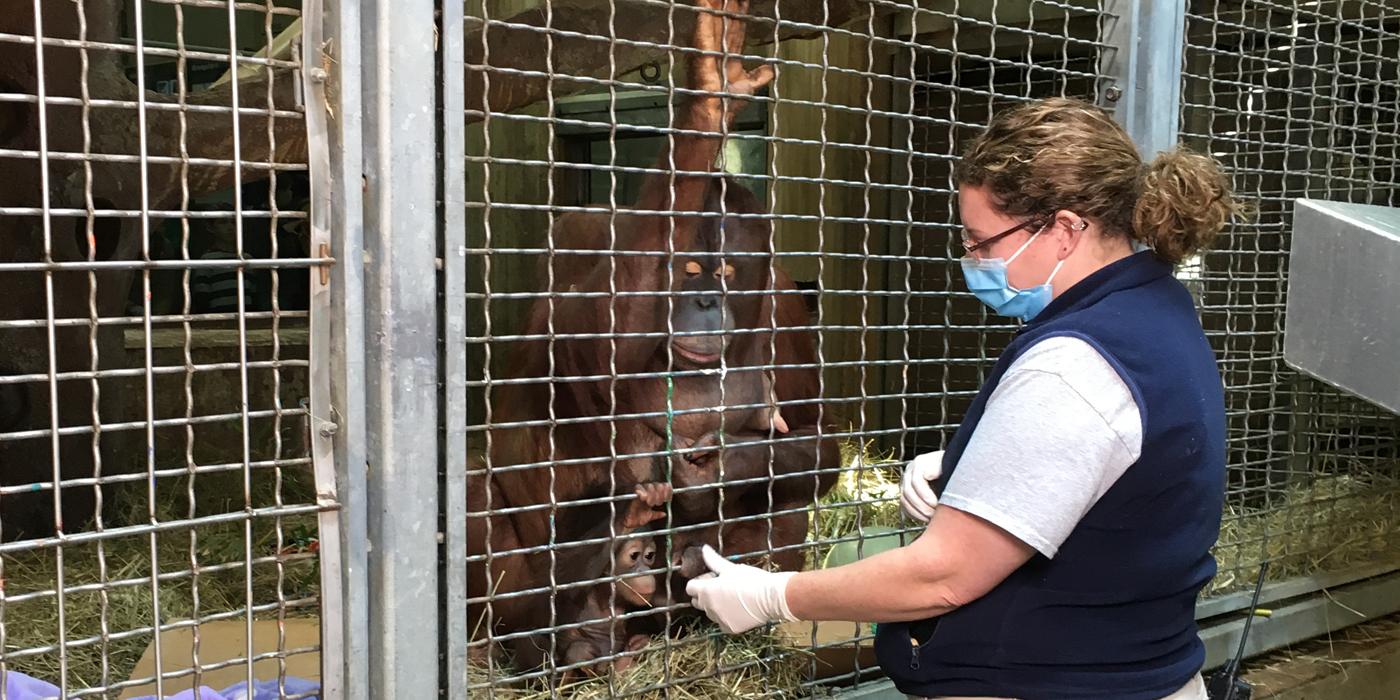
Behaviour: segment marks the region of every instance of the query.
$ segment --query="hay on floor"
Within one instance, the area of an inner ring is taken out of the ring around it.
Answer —
[[[893,455],[875,453],[870,442],[847,442],[841,445],[843,467],[837,483],[817,505],[809,527],[808,542],[815,544],[808,550],[807,568],[819,568],[833,547],[843,542],[856,543],[870,535],[869,531],[885,535],[891,531],[906,532],[906,541],[923,529],[923,525],[904,516],[899,505],[901,463],[894,460]]]
[[[763,629],[736,636],[720,636],[712,625],[704,624],[697,630],[701,634],[670,640],[668,653],[665,640],[659,635],[626,671],[605,676],[587,677],[555,688],[558,695],[585,700],[623,696],[645,700],[794,697],[806,678],[810,664],[805,651],[784,643],[780,637]],[[538,679],[513,686],[497,682],[493,688],[493,696],[507,700],[541,700],[551,697],[551,691]],[[484,664],[472,663],[468,669],[468,681],[471,686],[483,687],[491,684],[492,676]],[[496,678],[514,674],[508,669],[497,669]],[[672,679],[673,685],[664,685],[665,679]]]
[[[1400,556],[1400,469],[1369,470],[1356,466],[1349,473],[1316,476],[1287,485],[1264,506],[1247,510],[1228,503],[1215,552],[1220,571],[1203,595],[1220,595],[1254,587],[1259,562],[1269,561],[1268,581],[1280,581],[1300,576],[1339,571]]]
[[[125,682],[151,640],[157,598],[161,625],[218,616],[242,619],[247,605],[244,526],[243,522],[199,524],[192,539],[189,529],[159,532],[154,545],[160,583],[152,592],[152,538],[145,534],[112,538],[98,543],[65,546],[62,551],[62,608],[68,686],[77,689]],[[61,674],[59,620],[58,572],[60,554],[53,548],[9,554],[3,557],[3,635],[7,669],[58,684]],[[276,522],[267,518],[253,521],[251,545],[254,562],[251,573],[253,606],[273,605],[273,609],[256,613],[255,619],[314,616],[319,583],[316,557],[304,549],[316,536],[315,516],[282,518],[283,540],[279,549]],[[108,527],[149,522],[144,488],[115,493],[123,504],[106,523]],[[239,511],[220,502],[232,496],[242,505],[242,484],[231,483],[220,489],[214,477],[200,476],[199,493],[222,494],[199,503],[198,515]],[[156,518],[166,522],[190,517],[182,480],[164,486],[157,495]],[[270,488],[260,486],[254,504],[265,505],[271,501]],[[284,490],[284,502],[302,502],[291,499],[290,488]],[[192,576],[192,556],[199,569]]]

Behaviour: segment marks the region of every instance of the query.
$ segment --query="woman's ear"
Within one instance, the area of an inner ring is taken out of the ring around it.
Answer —
[[[1088,220],[1071,211],[1065,210],[1056,211],[1054,226],[1062,234],[1059,238],[1060,243],[1057,257],[1062,260],[1069,256],[1082,242],[1084,238],[1084,233],[1089,224]]]

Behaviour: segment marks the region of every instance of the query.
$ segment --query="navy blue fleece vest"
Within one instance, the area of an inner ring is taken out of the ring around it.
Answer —
[[[1074,336],[1087,341],[1103,354],[1133,392],[1144,423],[1141,456],[1085,515],[1051,561],[1038,554],[985,596],[946,615],[917,623],[880,624],[875,641],[880,665],[903,692],[919,696],[956,695],[1013,697],[1027,700],[1070,699],[1158,700],[1185,685],[1205,662],[1194,618],[1196,596],[1217,570],[1210,550],[1218,535],[1224,494],[1226,434],[1221,378],[1189,293],[1171,274],[1170,267],[1146,251],[1110,264],[1067,290],[1019,332],[1001,356],[946,449],[940,493],[982,416],[986,401],[1011,363],[1033,343],[1054,336]]]

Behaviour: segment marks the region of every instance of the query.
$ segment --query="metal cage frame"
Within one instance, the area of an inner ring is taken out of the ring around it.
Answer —
[[[30,32],[0,32],[0,49],[32,52],[39,77],[33,88],[0,82],[0,128],[12,104],[40,115],[37,146],[0,149],[0,158],[36,165],[35,202],[0,201],[0,225],[37,216],[40,251],[0,262],[0,275],[41,275],[48,291],[43,312],[0,320],[0,330],[43,333],[48,369],[0,375],[0,399],[10,385],[42,384],[50,408],[41,425],[0,431],[0,445],[93,434],[94,474],[68,475],[54,456],[50,476],[0,487],[0,500],[31,491],[49,493],[59,514],[64,490],[148,481],[148,518],[130,526],[65,532],[0,543],[0,557],[55,552],[55,582],[35,590],[0,590],[0,642],[6,642],[6,607],[53,601],[61,617],[53,641],[0,648],[0,674],[14,661],[150,634],[193,626],[207,619],[243,619],[249,631],[242,667],[251,683],[254,661],[319,650],[324,698],[490,697],[500,685],[560,671],[467,676],[477,631],[468,625],[468,567],[512,554],[559,557],[553,514],[546,543],[470,555],[468,530],[501,514],[591,504],[615,519],[629,494],[532,504],[472,511],[467,487],[474,451],[487,444],[485,472],[557,468],[553,430],[578,420],[554,415],[555,382],[583,378],[495,375],[492,363],[531,342],[608,341],[610,349],[608,422],[615,433],[606,454],[561,461],[563,465],[672,457],[675,418],[723,409],[675,409],[669,389],[686,370],[619,371],[619,343],[637,337],[675,337],[674,327],[628,335],[611,326],[572,336],[554,332],[553,305],[590,292],[530,289],[507,278],[537,262],[595,255],[615,269],[621,185],[676,175],[636,155],[678,138],[676,98],[705,93],[684,83],[693,3],[664,0],[497,2],[302,0],[299,12],[273,0],[137,0],[134,38],[108,41],[46,36],[41,0]],[[758,0],[743,58],[779,69],[724,143],[719,161],[734,180],[761,185],[761,214],[705,211],[769,226],[770,276],[791,266],[794,289],[722,290],[722,298],[793,295],[809,305],[816,360],[810,368],[771,360],[738,371],[813,370],[818,397],[782,405],[849,411],[844,427],[819,422],[811,442],[840,439],[860,447],[834,470],[843,478],[894,469],[945,439],[1013,324],[989,316],[955,285],[952,165],[960,142],[1003,102],[1077,93],[1110,110],[1148,158],[1181,142],[1220,157],[1264,218],[1230,227],[1219,247],[1178,269],[1196,297],[1229,394],[1231,464],[1227,524],[1275,517],[1218,545],[1228,583],[1203,596],[1196,612],[1213,667],[1238,645],[1255,565],[1267,560],[1320,561],[1348,502],[1387,510],[1381,539],[1400,530],[1400,423],[1283,365],[1281,329],[1292,199],[1312,196],[1400,207],[1400,185],[1383,181],[1400,163],[1400,93],[1384,81],[1400,78],[1400,5],[1391,0],[1329,0],[1291,5],[1270,0],[1024,0],[932,6],[909,0]],[[1400,609],[1400,554],[1376,545],[1359,562],[1299,569],[1264,586],[1274,617],[1253,623],[1251,655]],[[296,106],[249,106],[239,101],[237,69],[229,105],[188,105],[182,76],[173,102],[149,98],[146,56],[226,62],[233,68],[296,71]],[[233,523],[246,528],[241,551],[208,571],[242,573],[247,593],[240,607],[173,623],[160,619],[162,583],[204,576],[196,545],[200,529]],[[492,464],[492,391],[529,382],[550,383],[549,458],[532,463]],[[51,110],[100,109],[135,110],[140,150],[115,155],[50,146]],[[144,628],[75,635],[61,626],[64,596],[96,594],[147,586],[155,622]],[[55,275],[116,271],[145,279],[143,309],[116,314],[65,314],[54,301]],[[226,114],[236,129],[230,153],[203,157],[149,152],[147,118],[178,115]],[[60,385],[112,379],[142,383],[144,416],[106,423],[93,396],[91,428],[59,417]],[[124,538],[149,541],[150,573],[70,586],[62,554]],[[196,212],[188,199],[149,200],[150,171],[174,168],[211,167],[234,168],[235,202]],[[255,613],[320,602],[321,645],[255,655],[251,633]],[[305,119],[306,158],[244,160],[239,119]],[[241,172],[305,170],[311,191],[306,213],[243,206]],[[305,219],[309,254],[256,260],[241,250],[245,217]],[[304,24],[291,59],[238,53],[235,14],[261,13],[270,46],[274,14],[296,14]],[[248,312],[241,299],[248,273],[308,275],[307,312]],[[139,98],[95,100],[88,94],[87,51],[133,54]],[[255,600],[254,567],[320,566],[318,595],[308,600]],[[255,552],[252,529],[293,517],[315,519],[320,550],[291,557]],[[199,317],[188,311],[192,271],[234,270],[240,296],[236,311]],[[776,549],[879,545],[864,527],[861,494],[830,503],[815,497],[798,511],[818,519],[853,512],[851,532]],[[236,221],[239,263],[190,259],[190,220]],[[198,512],[193,479],[216,471],[245,474],[243,505],[215,514]],[[558,246],[552,227],[566,213],[607,214],[609,247],[583,251]],[[241,459],[198,465],[193,427],[223,420],[241,424]],[[207,371],[239,374],[239,408],[196,416],[191,377]],[[206,365],[191,359],[191,322],[234,322],[236,360]],[[221,52],[184,46],[185,8],[226,12],[230,47]],[[838,682],[848,697],[898,697],[869,667],[819,680],[812,660],[796,694]],[[93,166],[139,170],[141,197],[134,206],[105,205],[94,196]],[[144,432],[143,468],[124,475],[102,472],[99,436]],[[134,222],[143,249],[126,260],[98,260],[96,230],[106,219]],[[665,408],[620,415],[616,385],[633,380],[666,380]],[[643,418],[666,420],[665,446],[619,455],[617,424]],[[141,7],[172,5],[181,22],[178,47],[153,46],[142,34]],[[186,314],[152,314],[150,278],[159,271],[183,271]],[[141,367],[98,366],[98,329],[124,325]],[[55,50],[83,50],[82,96],[45,78],[44,60]],[[188,476],[189,517],[161,519],[156,512],[159,479]],[[58,221],[84,222],[92,254],[66,261],[53,253]],[[152,219],[184,222],[183,258],[151,256]],[[185,375],[186,415],[157,418],[156,378]],[[88,329],[91,367],[59,369],[57,336]],[[157,430],[187,428],[185,469],[157,465]],[[189,531],[189,570],[161,570],[156,540]],[[306,466],[315,493],[302,503],[281,501],[281,468]],[[540,299],[550,304],[549,330],[535,338],[515,329],[523,308]],[[277,355],[291,332],[278,323],[306,318],[307,359]],[[249,370],[273,373],[273,408],[250,407]],[[274,455],[263,460],[250,440],[250,420],[277,421]],[[256,503],[246,486],[263,467],[277,472],[275,504]],[[270,319],[271,359],[252,359],[249,320]],[[68,162],[88,169],[78,200],[49,178]],[[290,419],[305,422],[305,455],[289,457],[279,430]],[[305,374],[305,406],[283,406],[283,372]],[[870,638],[863,630],[820,644],[814,626],[801,651],[821,651]],[[615,274],[605,298],[664,297],[670,310],[686,292],[616,292]],[[768,476],[755,479],[773,499],[774,451],[791,439],[768,433]],[[717,522],[767,521],[772,554],[772,511],[726,515],[721,504]],[[542,54],[510,63],[506,41],[530,41]],[[551,603],[548,628],[510,632],[508,638],[569,629]],[[666,635],[657,655],[714,640],[701,633],[680,643]],[[105,676],[101,687],[71,693],[96,696],[134,686]],[[156,687],[202,671],[164,670],[156,659]],[[593,139],[606,155],[561,147],[570,138]],[[159,347],[185,350],[183,364],[153,360]],[[616,579],[557,584],[550,567],[549,592]],[[163,323],[183,323],[184,334],[160,339]],[[666,675],[647,691],[689,680]]]

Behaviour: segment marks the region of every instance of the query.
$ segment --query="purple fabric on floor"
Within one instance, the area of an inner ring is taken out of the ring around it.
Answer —
[[[4,684],[6,692],[6,697],[10,700],[39,700],[59,697],[60,691],[58,687],[48,683],[14,671],[9,671],[4,674]]]
[[[283,697],[281,690],[285,690],[286,696],[319,698],[319,683],[299,678],[286,677],[280,690],[278,680],[255,681],[249,694],[247,682],[241,682],[219,691],[206,687],[198,688],[198,694],[191,690],[165,696],[167,700],[278,700]],[[57,700],[60,696],[60,689],[52,684],[18,672],[10,671],[3,674],[7,700]],[[154,695],[141,697],[135,700],[156,700]]]

